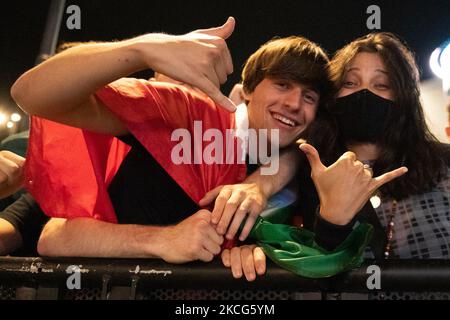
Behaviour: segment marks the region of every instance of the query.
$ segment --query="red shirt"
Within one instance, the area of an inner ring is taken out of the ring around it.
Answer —
[[[235,129],[235,115],[215,105],[213,101],[206,97],[176,85],[124,78],[110,84],[96,93],[97,98],[124,123],[130,133],[134,135],[156,160],[196,203],[210,190],[220,185],[239,183],[245,178],[246,170],[245,164],[239,164],[234,153],[235,158],[232,164],[205,164],[203,160],[200,164],[175,164],[171,158],[172,150],[180,141],[171,141],[173,130],[184,128],[194,136],[194,121],[201,121],[203,132],[209,129],[216,129],[223,133],[223,146],[226,146],[226,129]],[[48,216],[65,218],[90,217],[116,223],[116,217],[107,190],[108,186],[128,151],[129,147],[114,137],[78,129],[35,117],[32,120],[26,170],[27,187]],[[210,142],[203,140],[200,146],[193,144],[191,153],[203,152]],[[237,148],[237,139],[232,140],[233,148]]]

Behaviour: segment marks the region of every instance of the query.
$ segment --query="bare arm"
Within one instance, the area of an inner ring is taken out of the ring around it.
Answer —
[[[16,250],[21,247],[23,242],[22,238],[20,234],[13,225],[4,219],[0,218],[0,256],[8,254]]]
[[[95,92],[105,85],[135,72],[149,68],[173,78],[192,85],[203,91],[221,105],[234,110],[233,104],[221,94],[218,88],[232,71],[232,61],[224,39],[230,36],[234,28],[234,19],[229,19],[223,27],[200,30],[181,36],[175,36],[160,34],[150,34],[115,43],[88,44],[75,47],[57,55],[27,72],[18,79],[11,89],[11,93],[18,105],[28,113],[55,121],[90,130],[117,135],[127,132],[123,126],[94,96]]]
[[[292,179],[297,172],[300,159],[299,153],[296,146],[293,146],[288,149],[284,150],[280,153],[279,160],[279,169],[275,175],[262,175],[261,172],[261,168],[260,168],[252,174],[247,177],[244,182],[249,183],[255,183],[260,186],[264,194],[265,194],[269,197],[275,194],[285,187]]]
[[[38,245],[38,251],[42,256],[63,257],[110,257],[133,258],[161,258],[168,262],[175,263],[182,263],[195,260],[210,261],[220,252],[220,246],[223,240],[209,224],[210,214],[207,210],[202,210],[174,226],[160,227],[156,226],[124,225],[104,222],[89,218],[79,218],[71,220],[52,218],[42,232]]]
[[[212,223],[217,225],[218,234],[226,234],[227,239],[233,239],[237,232],[243,220],[247,218],[246,222],[239,239],[244,242],[259,215],[265,208],[270,197],[278,192],[289,183],[297,171],[299,162],[299,154],[295,146],[280,153],[279,164],[279,171],[274,175],[262,175],[260,168],[252,174],[241,184],[222,186],[218,187],[207,193],[200,203],[201,206],[206,206],[215,200],[214,210],[212,212]]]

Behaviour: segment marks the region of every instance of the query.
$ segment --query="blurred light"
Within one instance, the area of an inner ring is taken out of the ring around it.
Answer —
[[[5,114],[4,113],[0,113],[0,125],[3,125],[7,120],[7,118]]]
[[[10,120],[14,122],[18,122],[22,119],[21,118],[20,114],[16,113],[13,113],[10,118],[12,119]]]
[[[434,50],[430,57],[430,67],[434,74],[442,80],[443,91],[446,95],[450,97],[450,40],[449,40],[438,48]]]
[[[430,67],[433,73],[438,77],[442,79],[443,75],[440,64],[439,63],[439,58],[442,51],[441,48],[436,48],[432,53],[430,59]]]
[[[14,127],[14,122],[10,121],[8,121],[6,125],[8,129],[9,128],[10,129]]]
[[[446,43],[433,51],[430,57],[430,67],[434,74],[438,77],[442,79],[450,74],[450,42],[446,42]]]

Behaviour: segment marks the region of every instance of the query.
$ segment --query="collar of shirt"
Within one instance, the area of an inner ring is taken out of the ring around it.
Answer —
[[[246,104],[242,103],[243,104],[238,105],[235,112],[236,128],[236,136],[243,143],[241,144],[243,161],[245,161],[247,156],[249,156],[248,163],[257,163],[257,159],[249,158],[252,156],[248,154],[249,146],[249,123],[248,112]]]

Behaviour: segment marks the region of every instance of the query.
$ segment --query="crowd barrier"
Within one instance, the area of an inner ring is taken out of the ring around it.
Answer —
[[[448,300],[450,296],[450,260],[399,260],[367,261],[359,268],[330,278],[318,279],[302,278],[269,262],[266,274],[253,282],[233,278],[229,269],[223,267],[219,260],[208,263],[197,262],[179,265],[169,264],[157,259],[87,259],[75,258],[59,259],[3,257],[0,260],[0,299],[12,300],[16,299],[109,300],[172,300],[179,299],[194,300],[198,299],[213,300],[270,300],[377,299],[399,300],[420,299]]]

